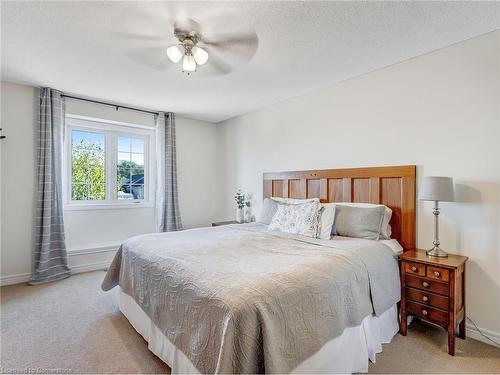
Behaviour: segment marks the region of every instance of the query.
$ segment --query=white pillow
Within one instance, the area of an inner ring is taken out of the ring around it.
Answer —
[[[319,210],[322,209],[317,201],[313,201],[301,204],[296,204],[279,203],[277,211],[268,227],[269,230],[275,230],[287,233],[303,235],[317,239],[319,223]]]
[[[279,203],[275,200],[269,198],[265,198],[263,202],[259,216],[257,222],[269,225],[271,221],[277,210]]]
[[[319,205],[324,208],[319,214],[320,216],[318,232],[318,239],[324,239],[328,240],[331,238],[332,228],[334,223],[335,215],[335,203],[325,203]]]
[[[381,238],[379,239],[388,240],[391,238],[392,231],[391,227],[389,223],[391,219],[392,215],[392,210],[388,207],[384,205],[378,204],[365,203],[349,202],[339,202],[334,204],[356,207],[374,207],[381,206],[385,207],[385,211],[384,216],[381,227],[381,234],[380,232]]]

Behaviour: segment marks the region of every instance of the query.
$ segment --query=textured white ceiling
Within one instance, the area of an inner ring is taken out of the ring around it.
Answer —
[[[147,108],[173,111],[182,115],[216,122],[358,75],[500,28],[500,2],[198,2],[184,3],[144,2],[3,2],[1,6],[1,68],[2,80],[34,85],[50,86],[68,92]],[[187,77],[175,67],[159,71],[139,62],[140,47],[158,53],[158,59],[164,58],[164,50],[172,40],[172,20],[180,17],[190,17],[200,22],[203,27],[229,32],[235,28],[254,29],[259,37],[258,49],[250,61],[241,63],[231,73],[222,75],[197,74]],[[128,40],[119,34],[128,33],[155,36],[161,43],[144,40]]]

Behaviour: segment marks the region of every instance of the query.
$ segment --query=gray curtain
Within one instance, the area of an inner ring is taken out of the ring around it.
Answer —
[[[38,138],[38,176],[37,199],[35,223],[35,232],[34,271],[29,283],[36,284],[57,280],[70,276],[71,272],[68,266],[64,229],[62,199],[62,154],[65,113],[65,102],[59,91],[48,88],[41,88],[39,101]]]
[[[156,116],[157,135],[158,133],[157,146],[158,147],[157,160],[158,165],[157,172],[158,183],[157,184],[157,195],[156,204],[159,211],[158,222],[158,231],[163,232],[182,230],[182,225],[179,207],[177,187],[176,143],[175,126],[175,115],[171,113],[166,114],[161,112]]]

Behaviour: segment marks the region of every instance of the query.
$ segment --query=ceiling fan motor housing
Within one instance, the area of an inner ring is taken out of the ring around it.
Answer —
[[[178,21],[174,26],[174,34],[177,39],[182,43],[186,40],[191,40],[196,45],[201,38],[201,27],[199,23],[191,19],[187,19],[183,21]]]
[[[181,43],[184,48],[186,56],[187,55],[191,55],[192,53],[192,49],[197,43],[197,39],[194,40],[190,38],[192,37],[187,37],[182,40],[180,40]]]

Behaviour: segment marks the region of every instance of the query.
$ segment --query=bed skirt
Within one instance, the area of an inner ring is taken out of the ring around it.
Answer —
[[[341,335],[328,342],[316,353],[300,364],[292,373],[343,373],[368,372],[368,360],[375,362],[376,353],[382,352],[382,344],[390,342],[399,329],[397,307],[394,305],[378,317],[372,315],[365,317],[359,326],[346,328]],[[120,309],[134,328],[148,343],[149,350],[157,356],[171,368],[173,374],[200,374],[188,358],[169,341],[136,302],[129,296],[120,290]]]

